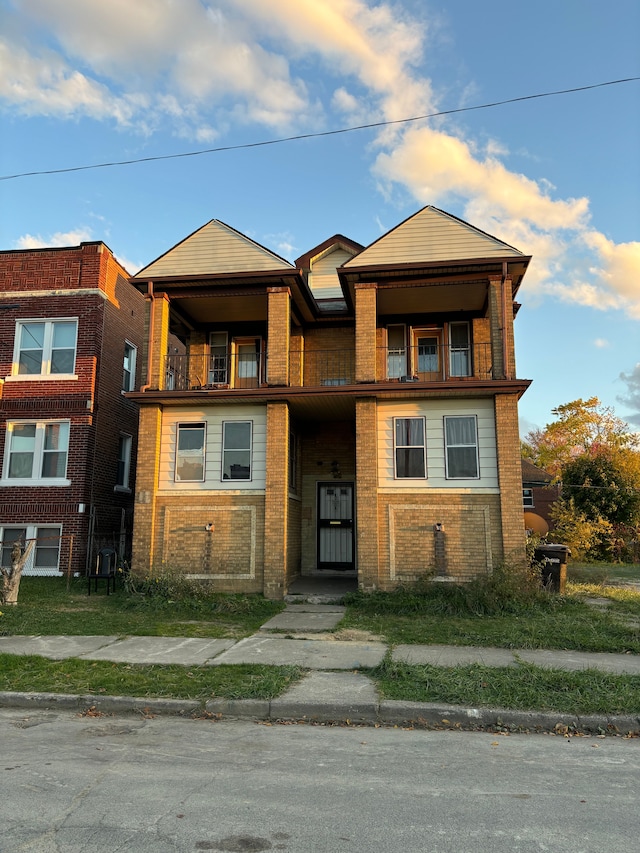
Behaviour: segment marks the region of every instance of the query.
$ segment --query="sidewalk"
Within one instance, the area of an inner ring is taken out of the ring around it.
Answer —
[[[424,703],[380,701],[372,681],[358,670],[376,667],[389,650],[385,643],[337,640],[329,633],[341,619],[345,609],[338,605],[310,605],[290,605],[253,635],[239,641],[215,639],[153,637],[81,636],[0,636],[0,653],[40,656],[56,660],[72,658],[142,664],[220,665],[237,664],[295,665],[311,671],[280,698],[272,700],[210,700],[203,709],[200,703],[177,700],[0,692],[0,707],[80,709],[90,707],[105,713],[175,713],[189,715],[200,713],[267,720],[291,720],[392,725],[423,725],[432,727],[503,728],[518,730],[553,730],[558,725],[585,731],[624,732],[640,730],[640,716],[582,718],[566,715],[442,706]],[[593,668],[613,674],[640,674],[640,656],[635,655],[532,650],[424,645],[399,645],[391,651],[393,661],[446,667],[476,663],[495,667],[516,666],[521,662],[567,671]]]

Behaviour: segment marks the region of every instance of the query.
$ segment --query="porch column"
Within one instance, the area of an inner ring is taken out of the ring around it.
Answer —
[[[491,347],[494,379],[510,379],[515,378],[515,362],[513,320],[512,277],[489,276],[489,310],[491,334]]]
[[[156,500],[161,444],[162,410],[160,405],[145,405],[140,406],[138,451],[137,455],[133,537],[132,548],[132,571],[137,575],[146,576],[152,573],[155,558]]]
[[[358,584],[360,589],[370,591],[380,588],[379,565],[378,493],[377,450],[377,411],[375,398],[357,398],[356,404],[356,503]]]
[[[267,372],[268,386],[289,386],[289,351],[290,329],[290,288],[282,286],[282,287],[268,287],[268,338],[267,342],[268,350]]]
[[[515,565],[523,564],[525,557],[525,533],[522,500],[522,477],[518,420],[517,394],[501,395],[495,397],[495,413],[498,468],[498,477],[500,492],[500,505],[502,536],[502,559]]]
[[[286,592],[288,527],[289,521],[288,486],[289,425],[289,408],[286,402],[267,403],[265,521],[264,564],[263,593],[266,598],[280,601]]]
[[[357,283],[355,287],[355,379],[356,383],[372,383],[376,381],[376,334],[377,312],[377,283]]]
[[[169,298],[165,293],[151,298],[149,311],[150,311],[148,336],[149,334],[149,361],[148,368],[149,374],[147,383],[151,389],[158,390],[164,389],[165,381],[165,359],[167,354],[169,330]]]
[[[207,352],[207,337],[205,333],[192,331],[189,336],[187,351],[188,355],[188,379],[190,388],[199,388],[209,383],[208,375]]]

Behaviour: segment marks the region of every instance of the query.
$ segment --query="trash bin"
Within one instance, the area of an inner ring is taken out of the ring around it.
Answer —
[[[543,586],[552,592],[565,593],[567,564],[568,556],[572,553],[566,545],[549,543],[536,547],[534,553],[534,560],[541,566],[541,578]]]

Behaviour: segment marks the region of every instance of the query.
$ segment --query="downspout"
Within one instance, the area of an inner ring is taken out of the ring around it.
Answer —
[[[503,359],[504,379],[511,379],[509,364],[510,364],[510,359],[507,347],[507,307],[508,307],[506,291],[506,281],[508,270],[507,262],[503,260],[502,267],[501,288],[502,310],[502,343]]]
[[[150,388],[151,380],[151,360],[152,346],[154,335],[154,306],[155,296],[152,281],[147,281],[147,293],[145,297],[149,304],[150,313],[149,320],[147,348],[147,369],[146,384],[140,388],[140,392],[144,392]]]

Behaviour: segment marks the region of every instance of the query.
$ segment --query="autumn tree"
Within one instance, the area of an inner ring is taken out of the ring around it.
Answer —
[[[571,461],[586,454],[597,452],[601,450],[613,451],[637,448],[640,444],[640,436],[636,433],[630,432],[627,423],[615,415],[613,408],[602,405],[598,397],[593,397],[586,400],[579,399],[559,406],[551,411],[558,419],[546,425],[543,430],[534,430],[529,433],[523,443],[523,456],[558,479],[562,476],[565,468]]]
[[[562,496],[564,500],[572,502],[576,509],[589,519],[602,518],[613,524],[634,525],[640,522],[640,453],[625,447],[615,450],[604,449],[586,452],[567,463],[562,470]]]

